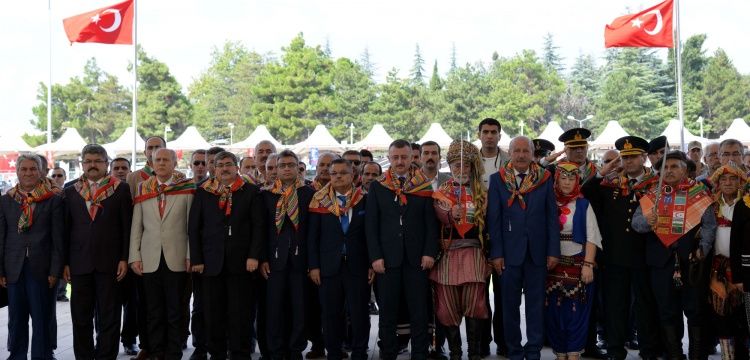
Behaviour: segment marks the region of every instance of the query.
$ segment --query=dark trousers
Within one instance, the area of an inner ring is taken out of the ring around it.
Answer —
[[[190,329],[190,299],[192,295],[192,282],[189,273],[185,273],[185,277],[184,286],[181,292],[181,321],[180,326],[181,340],[181,344],[187,344],[187,339],[191,336]]]
[[[705,298],[705,287],[700,284],[691,285],[688,273],[689,260],[685,259],[680,261],[683,286],[676,288],[673,280],[675,256],[663,267],[651,267],[651,283],[658,310],[658,317],[661,327],[671,327],[676,329],[676,339],[681,340],[684,334],[683,317],[683,311],[687,321],[688,327],[693,328],[704,326],[704,307],[702,303]]]
[[[623,359],[628,355],[623,344],[628,340],[629,332],[629,315],[631,307],[631,290],[635,300],[632,308],[635,313],[641,356],[646,357],[658,356],[659,331],[655,300],[649,282],[649,273],[647,269],[632,268],[609,264],[604,264],[603,271],[605,280],[601,282],[603,291],[606,318],[605,322],[607,341],[607,351],[609,355],[617,359]]]
[[[306,278],[305,283],[305,318],[304,323],[305,333],[305,337],[311,344],[311,351],[322,351],[325,347],[322,330],[322,307],[318,287],[313,283],[311,279]]]
[[[250,273],[231,274],[223,272],[216,276],[203,276],[204,308],[205,320],[208,338],[208,351],[212,359],[225,359],[227,354],[227,342],[232,359],[244,359],[249,360],[251,356],[250,347],[250,304],[253,293]]]
[[[136,280],[139,276],[134,273],[129,271],[124,279],[120,282],[120,302],[122,306],[123,316],[120,337],[122,344],[127,345],[134,345],[136,342],[136,338],[138,335],[138,296],[136,286]]]
[[[380,335],[382,342],[382,348],[381,359],[386,360],[392,360],[396,358],[398,351],[396,328],[399,311],[399,305],[402,293],[405,295],[410,321],[410,332],[412,345],[411,360],[422,360],[426,358],[428,345],[427,326],[428,322],[427,297],[429,286],[427,272],[421,269],[407,266],[393,268],[386,268],[385,274],[377,274],[377,284],[379,288],[379,302],[381,306],[379,326]]]
[[[272,270],[267,281],[267,314],[269,321],[267,321],[267,340],[269,353],[274,360],[286,357],[299,358],[301,353],[306,347],[306,343],[304,331],[305,309],[305,284],[308,280],[303,269],[294,269],[287,265],[287,269],[277,270]]]
[[[147,318],[148,310],[148,306],[146,296],[146,291],[143,282],[143,276],[136,276],[134,280],[136,292],[136,301],[135,305],[137,321],[136,322],[137,330],[141,348],[146,349],[150,349],[150,344],[148,336]]]
[[[370,290],[366,273],[361,275],[355,275],[350,272],[346,264],[342,264],[340,272],[333,276],[322,277],[320,288],[320,300],[323,311],[323,322],[325,338],[325,345],[329,360],[340,360],[342,356],[342,345],[346,326],[345,317],[346,310],[348,309],[351,323],[351,336],[352,360],[366,360],[370,326],[369,319],[369,300]]]
[[[256,341],[257,345],[262,357],[270,356],[268,352],[268,344],[266,334],[267,327],[266,322],[266,299],[266,280],[257,271],[252,277],[252,281],[254,285],[255,295],[251,304],[251,335]]]
[[[516,266],[507,265],[501,277],[502,295],[502,305],[504,333],[510,359],[519,359],[536,360],[540,359],[540,353],[543,345],[544,325],[543,317],[544,309],[545,291],[546,265],[535,265],[528,255],[523,264]],[[522,293],[524,293],[527,343],[521,347],[520,306]]]
[[[118,352],[121,308],[117,300],[119,290],[116,279],[116,274],[95,272],[87,274],[72,275],[71,283],[72,287],[70,304],[73,329],[73,340],[74,352],[76,359],[116,359]],[[94,313],[97,320],[96,347],[94,346],[93,331],[93,319]]]
[[[192,284],[193,301],[192,305],[191,322],[192,343],[195,350],[200,353],[207,353],[207,340],[203,306],[203,292],[202,275],[193,272],[190,276]]]
[[[8,350],[10,354],[9,359],[26,359],[29,343],[29,317],[31,317],[33,332],[31,346],[31,354],[33,359],[52,359],[52,346],[49,328],[50,319],[53,315],[50,310],[50,301],[56,301],[55,288],[50,289],[48,282],[39,280],[33,277],[31,268],[26,258],[18,281],[7,285],[8,293]]]
[[[481,336],[482,346],[488,348],[490,342],[494,340],[497,347],[502,352],[507,352],[507,347],[505,343],[505,339],[503,325],[502,296],[501,277],[494,271],[491,275],[491,280],[494,298],[490,300],[489,290],[491,286],[486,286],[485,291],[489,317],[486,319],[477,320],[482,323],[482,334]],[[486,284],[490,284],[490,279],[488,276]],[[494,307],[494,312],[490,304],[492,300]]]
[[[181,347],[183,336],[182,320],[183,312],[183,303],[182,299],[186,281],[186,272],[174,272],[169,269],[163,257],[156,272],[144,273],[143,280],[148,305],[147,322],[149,345],[149,354],[156,356],[162,356],[166,359],[179,359],[183,356]]]

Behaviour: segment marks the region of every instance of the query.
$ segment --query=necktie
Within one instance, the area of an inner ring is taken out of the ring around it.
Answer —
[[[528,174],[522,173],[518,175],[519,180],[518,183],[518,187],[520,188],[524,180],[527,175]]]
[[[634,179],[629,179],[629,184],[631,188],[635,185],[636,185],[637,181],[637,179],[633,178]]]
[[[397,179],[399,179],[400,187],[403,188],[405,184],[406,181],[406,177],[401,176]]]
[[[159,210],[160,218],[163,218],[165,209],[166,201],[166,194],[164,193],[165,187],[166,189],[166,184],[160,184],[159,187],[158,206]]]
[[[94,204],[94,200],[96,196],[96,193],[98,189],[98,183],[93,181],[90,185],[89,206],[89,212],[92,219],[94,219],[96,212],[96,210]]]
[[[348,209],[343,209],[346,203],[346,196],[342,195],[337,196],[339,203],[340,208],[343,210],[347,210],[346,212],[342,212],[340,216],[341,225],[343,233],[346,234],[348,230],[349,224]],[[346,245],[345,242],[342,246],[342,254],[346,256]]]

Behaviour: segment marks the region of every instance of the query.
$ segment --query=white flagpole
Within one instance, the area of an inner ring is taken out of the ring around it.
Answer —
[[[684,125],[684,106],[682,86],[682,70],[681,49],[682,47],[680,33],[680,11],[679,0],[675,0],[673,15],[676,20],[676,26],[674,43],[675,45],[675,55],[677,90],[678,112],[678,117],[680,124],[680,149],[685,152]]]
[[[52,76],[52,23],[51,4],[51,0],[48,0],[48,20],[49,42],[49,77],[47,87],[47,144],[51,144],[52,140]]]
[[[132,121],[133,135],[132,158],[131,167],[135,169],[136,163],[136,147],[138,134],[137,129],[137,88],[138,84],[137,67],[138,62],[137,45],[137,0],[133,0],[133,47],[134,51],[133,64],[133,85],[132,108]]]

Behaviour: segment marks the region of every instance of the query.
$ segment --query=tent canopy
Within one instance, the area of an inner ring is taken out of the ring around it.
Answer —
[[[282,148],[282,144],[273,137],[268,129],[265,125],[258,125],[252,133],[245,139],[239,142],[229,145],[228,148],[233,149],[248,149],[253,148],[260,142],[266,140],[271,141],[278,150]]]
[[[680,123],[677,119],[673,119],[669,121],[667,126],[661,134],[661,135],[666,136],[669,144],[670,148],[679,148],[681,143],[680,132]],[[683,130],[684,141],[686,145],[691,141],[698,141],[703,144],[707,142],[707,140],[698,136],[693,135],[686,127]]]
[[[133,140],[134,134],[133,127],[127,127],[122,134],[113,142],[102,145],[110,154],[130,153],[133,148]],[[138,133],[135,140],[135,145],[137,152],[145,148],[145,142],[141,136]]]
[[[601,133],[595,140],[590,143],[590,148],[595,149],[614,149],[616,140],[625,136],[629,135],[620,125],[617,121],[610,120],[607,124],[604,129]]]
[[[547,140],[554,144],[556,150],[561,150],[564,148],[564,144],[558,140],[559,136],[563,134],[564,132],[558,122],[554,121],[550,121],[543,131],[538,137],[539,138]]]
[[[735,139],[741,142],[746,146],[750,145],[750,128],[743,118],[738,118],[733,120],[731,124],[721,137],[718,139],[721,141],[728,139]]]
[[[167,147],[174,150],[190,150],[207,149],[211,147],[211,146],[200,134],[195,126],[189,126],[178,138],[172,141],[168,142]]]
[[[360,141],[352,145],[352,147],[357,149],[380,150],[387,150],[394,139],[387,133],[382,124],[375,124],[368,134]]]
[[[51,151],[58,155],[65,154],[73,154],[80,153],[83,148],[87,143],[80,135],[76,129],[71,127],[66,129],[59,139],[53,143],[40,145],[34,149],[37,152],[42,152]]]
[[[343,146],[334,138],[323,124],[318,124],[307,139],[294,145],[293,147],[297,153],[303,153],[315,148],[321,151],[339,151],[343,149]]]
[[[1,134],[0,137],[0,153],[15,152],[29,152],[33,150],[19,135]]]
[[[453,140],[445,131],[442,126],[438,123],[432,123],[428,129],[418,142],[420,144],[421,144],[427,141],[434,141],[439,144],[443,148],[447,148]]]

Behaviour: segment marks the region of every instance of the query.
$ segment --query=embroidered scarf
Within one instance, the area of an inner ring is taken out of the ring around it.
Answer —
[[[155,174],[154,170],[147,164],[140,170],[140,175],[142,179],[143,180],[147,180],[147,179]]]
[[[511,162],[509,162],[499,170],[500,177],[507,189],[511,194],[506,206],[510,207],[515,199],[518,199],[521,208],[525,210],[526,206],[524,196],[540,186],[549,179],[550,173],[533,161],[529,166],[528,174],[524,179],[520,186],[517,186],[515,173]]]
[[[90,203],[89,209],[89,214],[92,220],[94,220],[98,211],[98,209],[103,207],[101,203],[107,198],[113,194],[121,182],[118,178],[108,175],[98,181],[98,186],[96,193],[92,193],[87,177],[83,174],[74,185],[76,190],[85,201]]]
[[[395,193],[397,200],[399,200],[401,205],[407,205],[407,199],[406,195],[413,195],[423,197],[431,197],[433,192],[431,179],[427,178],[420,169],[415,169],[410,171],[406,178],[405,184],[401,184],[397,176],[393,172],[391,168],[377,179],[377,181],[389,190]]]
[[[316,192],[319,191],[325,186],[321,180],[320,181],[318,177],[315,177],[311,183],[310,185]]]
[[[47,181],[40,181],[33,190],[27,193],[21,190],[19,184],[8,191],[8,195],[21,205],[21,215],[18,220],[17,229],[18,233],[22,233],[28,230],[33,224],[33,217],[34,203],[41,202],[52,197],[61,192],[60,188],[51,186],[51,182]]]
[[[219,200],[218,204],[220,209],[223,210],[227,217],[231,215],[232,201],[232,194],[239,189],[245,184],[245,180],[240,176],[236,176],[235,179],[229,187],[225,186],[215,177],[211,178],[203,183],[201,186],[204,190],[214,195],[219,196]]]
[[[629,182],[629,179],[624,172],[618,173],[611,176],[607,176],[602,180],[601,185],[603,186],[617,189],[621,195],[626,197],[633,193],[639,198],[646,193],[650,191],[652,187],[657,185],[659,177],[651,168],[644,167],[644,172],[641,181],[631,186]]]
[[[687,180],[674,187],[668,185],[664,186],[657,204],[655,189],[640,198],[640,205],[645,216],[657,206],[657,222],[655,232],[664,246],[668,248],[685,234],[700,223],[703,213],[713,202],[706,186],[701,181]]]
[[[139,184],[136,190],[136,195],[133,201],[134,205],[152,198],[155,198],[161,195],[174,195],[195,194],[196,186],[192,179],[188,179],[180,172],[175,171],[172,178],[173,182],[160,189],[156,176],[152,176]]]
[[[476,226],[475,210],[475,206],[470,186],[458,184],[454,178],[442,184],[438,191],[434,191],[432,195],[434,199],[443,201],[450,204],[451,208],[455,205],[460,203],[462,211],[461,219],[453,225],[456,230],[461,236],[461,238],[465,238],[467,233]]]
[[[571,162],[562,162],[557,165],[554,179],[555,183],[554,190],[556,196],[556,200],[558,208],[559,221],[560,225],[560,230],[562,230],[564,225],[567,221],[567,216],[571,214],[571,210],[567,205],[581,196],[580,187],[582,177],[580,175],[580,168],[575,164]],[[563,173],[568,176],[575,176],[575,183],[574,187],[570,193],[564,194],[559,188],[559,180]]]
[[[321,214],[330,213],[338,217],[342,216],[342,214],[346,214],[348,210],[356,206],[363,199],[363,190],[359,187],[355,187],[347,194],[345,203],[343,207],[340,206],[335,190],[329,183],[320,190],[314,194],[309,207],[310,211]]]
[[[298,177],[295,183],[291,186],[284,188],[281,180],[277,179],[269,191],[274,194],[280,195],[275,207],[275,225],[277,230],[277,234],[281,232],[286,217],[288,216],[296,232],[299,227],[300,216],[297,189],[304,186],[304,182],[300,181]]]
[[[579,183],[582,184],[586,182],[595,176],[598,171],[598,167],[592,162],[587,160],[585,164],[579,168],[580,175],[580,179]]]
[[[240,177],[247,183],[252,185],[261,186],[258,184],[262,184],[262,182],[260,182],[254,177],[250,175],[242,174],[240,174]]]

